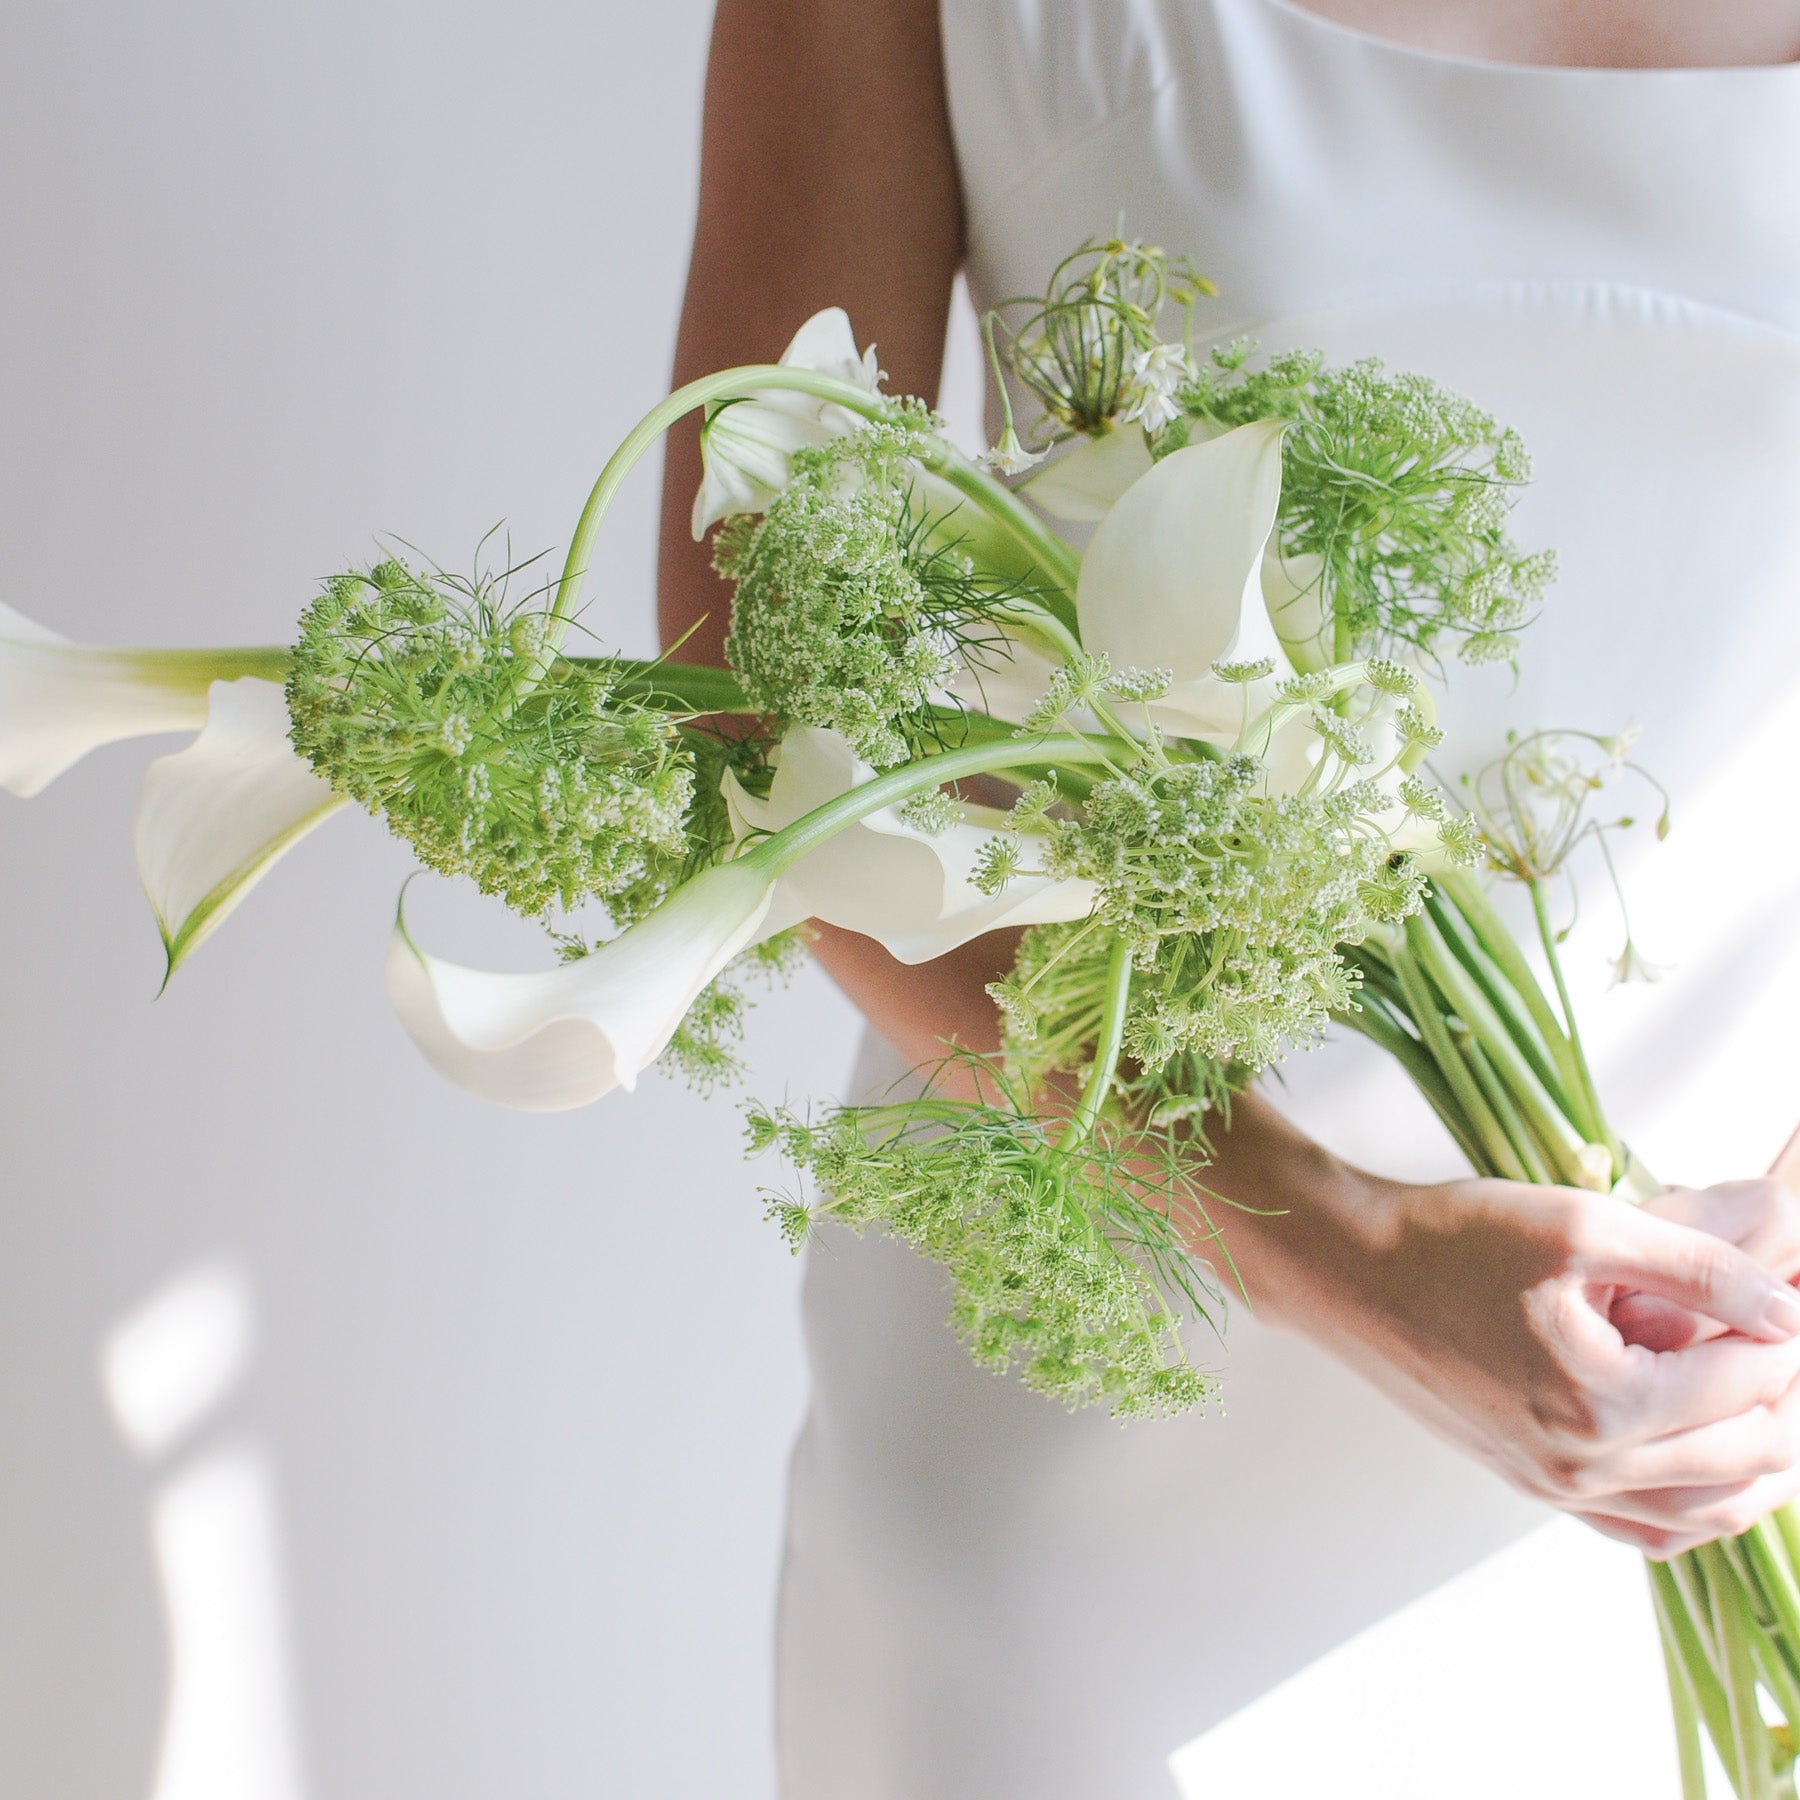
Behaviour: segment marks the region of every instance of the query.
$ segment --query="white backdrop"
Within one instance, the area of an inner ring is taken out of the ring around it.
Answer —
[[[33,802],[0,807],[0,1792],[87,1800],[370,1800],[768,1792],[766,1643],[783,1461],[802,1398],[790,1258],[761,1218],[734,1111],[652,1078],[638,1098],[549,1119],[486,1110],[432,1077],[386,1013],[378,968],[406,855],[369,819],[341,816],[277,871],[155,1004],[160,952],[132,872],[129,826],[142,745],[98,752]],[[0,598],[66,634],[95,641],[280,642],[321,575],[371,555],[373,532],[395,532],[456,567],[501,517],[520,550],[560,545],[607,448],[665,385],[691,216],[707,6],[701,0],[247,6],[217,0],[107,1],[0,15]],[[754,1091],[828,1092],[845,1074],[855,1021],[821,976],[753,1026]],[[651,646],[653,467],[626,491],[607,539],[591,620],[635,652]],[[538,956],[533,934],[437,891],[421,901],[429,942],[466,957]]]

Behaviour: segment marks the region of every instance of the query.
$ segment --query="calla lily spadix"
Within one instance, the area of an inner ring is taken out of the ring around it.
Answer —
[[[248,675],[281,678],[287,654],[280,650],[163,650],[83,646],[69,641],[0,603],[0,788],[30,798],[91,750],[108,743],[142,735],[198,730],[206,723],[208,690],[213,682]]]
[[[1088,916],[1096,894],[1090,882],[1021,873],[991,896],[971,882],[983,850],[1005,815],[991,809],[964,805],[961,819],[933,835],[907,822],[898,807],[884,807],[827,839],[793,864],[781,878],[775,907],[787,922],[810,917],[874,938],[901,962],[915,964],[938,957],[988,931],[1002,927],[1067,921]],[[739,834],[775,832],[876,775],[836,730],[794,727],[782,738],[769,797],[759,800],[728,777],[726,794]]]
[[[732,400],[711,408],[702,428],[703,481],[694,501],[691,532],[697,541],[718,521],[739,513],[763,511],[788,485],[793,455],[854,429],[860,422],[849,410],[792,390],[765,389],[750,398]],[[780,358],[781,365],[833,376],[873,393],[878,391],[880,375],[873,348],[859,352],[847,313],[833,306],[814,315],[803,324]]]
[[[495,974],[448,963],[419,949],[398,915],[386,959],[386,991],[400,1022],[433,1067],[456,1086],[489,1101],[527,1111],[560,1111],[591,1103],[616,1088],[630,1089],[662,1052],[696,998],[738,953],[758,940],[770,910],[775,880],[753,861],[718,864],[686,883],[649,916],[585,958],[546,971]]]
[[[137,807],[135,837],[138,870],[163,938],[169,976],[211,934],[287,849],[348,802],[300,758],[289,741],[290,720],[282,687],[272,682],[249,678],[212,685],[204,730],[187,748],[155,760],[145,773]]]
[[[1107,654],[1116,668],[1167,669],[1174,675],[1170,690],[1149,709],[1160,725],[1186,736],[1229,744],[1247,719],[1272,702],[1280,682],[1294,672],[1270,617],[1263,593],[1263,562],[1275,523],[1280,493],[1282,425],[1261,420],[1169,454],[1131,486],[1100,521],[1082,561],[1076,600],[1083,645]],[[1212,664],[1266,659],[1273,672],[1253,682],[1227,682],[1212,673]]]

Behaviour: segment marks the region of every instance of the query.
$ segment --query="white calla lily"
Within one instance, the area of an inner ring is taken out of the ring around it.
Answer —
[[[861,420],[842,407],[793,390],[764,389],[752,397],[732,400],[711,408],[702,428],[703,479],[692,510],[692,534],[697,541],[719,520],[741,513],[762,511],[788,485],[793,455],[855,429]],[[815,314],[803,324],[780,358],[780,365],[832,376],[874,393],[879,389],[880,373],[873,348],[858,352],[848,314],[835,306]]]
[[[916,964],[940,956],[982,934],[999,928],[1084,918],[1092,909],[1096,892],[1090,882],[1022,872],[991,896],[971,882],[986,843],[996,835],[1005,815],[995,809],[963,805],[962,818],[934,835],[907,822],[898,807],[883,808],[832,836],[799,859],[781,878],[776,906],[787,918],[816,918],[875,939],[903,963]],[[788,732],[778,748],[776,773],[767,799],[757,799],[728,777],[726,795],[741,837],[780,830],[816,808],[876,776],[837,731],[797,726]]]
[[[1167,729],[1191,737],[1230,744],[1246,720],[1274,700],[1279,683],[1294,672],[1264,602],[1263,570],[1280,496],[1282,425],[1261,420],[1173,452],[1132,485],[1099,523],[1082,562],[1076,598],[1082,641],[1089,651],[1106,653],[1116,668],[1168,669],[1174,678],[1166,697],[1150,705],[1152,716]],[[1272,672],[1256,681],[1224,681],[1211,672],[1215,663],[1253,663],[1267,658]]]
[[[199,730],[206,722],[208,689],[213,681],[248,674],[279,675],[284,653],[277,651],[192,651],[94,647],[76,644],[0,603],[0,788],[30,798],[91,750],[108,743],[142,735]]]
[[[212,685],[204,729],[187,748],[155,760],[145,773],[136,812],[135,839],[138,870],[162,937],[169,976],[211,934],[287,849],[347,803],[294,750],[289,740],[289,716],[283,689],[272,681],[246,678]]]
[[[558,1111],[590,1103],[615,1088],[633,1089],[640,1074],[658,1058],[696,998],[731,960],[764,934],[775,881],[752,862],[716,865],[688,882],[649,916],[585,958],[545,971],[521,974],[485,972],[445,962],[419,949],[398,916],[386,960],[386,992],[401,1023],[428,1061],[453,1084],[483,1099],[527,1111]]]
[[[1064,523],[1089,524],[1100,521],[1125,492],[1154,467],[1143,430],[1135,427],[1115,428],[1098,437],[1086,438],[1028,480],[1019,490],[1044,512]]]

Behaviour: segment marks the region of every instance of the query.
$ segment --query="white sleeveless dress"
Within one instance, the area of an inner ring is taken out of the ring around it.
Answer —
[[[1603,879],[1590,877],[1569,954],[1605,1096],[1625,1136],[1664,1178],[1697,1182],[1759,1172],[1800,1116],[1800,337],[1800,68],[1601,72],[1498,66],[1414,51],[1335,26],[1278,0],[945,0],[944,43],[977,303],[1032,290],[1080,237],[1114,225],[1187,253],[1223,287],[1202,329],[1419,369],[1469,393],[1527,436],[1539,476],[1514,518],[1520,541],[1556,545],[1564,573],[1525,642],[1518,684],[1500,670],[1451,679],[1452,760],[1469,767],[1495,753],[1505,726],[1642,727],[1641,755],[1672,790],[1676,828],[1665,847],[1633,846],[1622,859],[1640,945],[1669,968],[1657,985],[1606,990],[1619,931]],[[947,1329],[940,1272],[892,1243],[834,1232],[812,1253],[804,1298],[814,1397],[794,1459],[778,1638],[782,1800],[1171,1800],[1170,1753],[1324,1652],[1516,1538],[1548,1515],[1434,1438],[1318,1350],[1233,1311],[1224,1347],[1197,1334],[1193,1353],[1223,1373],[1227,1413],[1123,1428],[1094,1413],[1072,1415],[973,1366]],[[1456,1153],[1403,1081],[1354,1038],[1289,1061],[1269,1089],[1313,1133],[1362,1165],[1412,1179],[1457,1172]],[[1495,1708],[1530,1729],[1533,1671],[1527,1656]],[[1426,1730],[1432,1696],[1413,1693],[1394,1715]],[[896,1065],[876,1046],[864,1078],[885,1084]]]

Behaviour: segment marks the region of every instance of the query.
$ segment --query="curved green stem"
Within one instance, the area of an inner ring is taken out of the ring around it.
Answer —
[[[1746,1597],[1720,1546],[1714,1543],[1691,1553],[1705,1571],[1713,1632],[1728,1711],[1739,1800],[1775,1800],[1770,1735],[1758,1711],[1756,1697],[1757,1675],[1750,1642],[1757,1629]]]
[[[90,660],[111,659],[132,675],[145,677],[171,690],[204,692],[211,682],[251,677],[278,682],[285,681],[292,665],[292,651],[285,646],[202,648],[136,648],[95,647],[77,646],[80,655]]]
[[[1573,1185],[1590,1185],[1581,1160],[1586,1143],[1520,1050],[1482,990],[1447,944],[1429,910],[1414,915],[1405,923],[1408,940],[1437,985],[1470,1030],[1511,1100],[1550,1160],[1552,1178]]]
[[[574,614],[597,532],[624,478],[661,435],[687,413],[719,400],[749,399],[762,392],[781,390],[810,395],[876,420],[893,418],[898,410],[889,398],[837,377],[780,364],[745,365],[711,374],[679,387],[644,415],[608,460],[587,499],[572,536],[551,609],[552,618],[564,625]],[[1071,593],[1079,564],[1074,552],[1057,539],[1011,492],[946,443],[928,450],[922,462],[1004,528],[1026,554]]]
[[[1484,1155],[1479,1167],[1485,1173],[1522,1181],[1528,1178],[1503,1128],[1450,1033],[1443,1010],[1426,973],[1403,934],[1385,947],[1415,1028],[1449,1084],[1473,1138],[1481,1145]]]
[[[609,458],[588,497],[572,537],[551,610],[552,619],[565,623],[573,616],[595,537],[615,494],[630,471],[662,434],[689,412],[716,400],[753,398],[757,392],[777,389],[802,393],[847,407],[873,420],[892,416],[893,402],[854,383],[812,371],[780,365],[746,365],[706,375],[675,390],[644,415]]]
[[[1526,1057],[1544,1086],[1578,1130],[1586,1134],[1588,1126],[1578,1106],[1579,1095],[1570,1093],[1566,1065],[1545,1042],[1538,1021],[1454,904],[1447,903],[1436,876],[1426,893],[1425,905],[1444,940],[1492,1006],[1522,1055]]]
[[[1647,1568],[1668,1671],[1683,1786],[1683,1800],[1707,1800],[1704,1766],[1699,1753],[1697,1724],[1702,1722],[1730,1771],[1735,1755],[1728,1706],[1703,1635],[1687,1596],[1670,1564],[1648,1563]]]
[[[1001,772],[1016,767],[1063,763],[1105,766],[1113,755],[1129,753],[1125,746],[1072,734],[1058,734],[1034,738],[1010,738],[1002,743],[983,742],[931,755],[889,771],[840,794],[762,841],[740,858],[775,878],[824,840],[873,813],[949,782],[980,774]]]
[[[1056,1145],[1058,1152],[1064,1155],[1078,1148],[1090,1136],[1108,1096],[1123,1049],[1133,968],[1132,953],[1123,939],[1117,939],[1110,952],[1105,981],[1103,1005],[1091,1069],[1078,1103]]]
[[[1616,1175],[1624,1172],[1627,1158],[1599,1105],[1597,1094],[1570,1042],[1564,1023],[1543,993],[1541,985],[1478,878],[1461,870],[1433,875],[1433,887],[1468,926],[1473,937],[1492,960],[1516,996],[1522,1001],[1562,1076],[1559,1086],[1571,1105],[1571,1117],[1589,1141],[1604,1143],[1613,1156]]]

